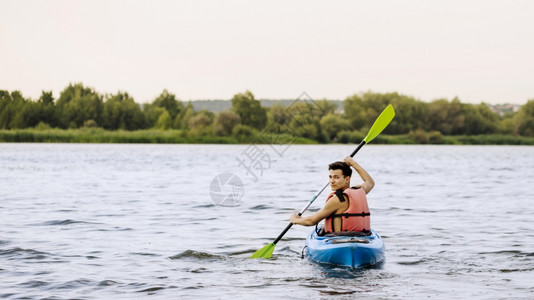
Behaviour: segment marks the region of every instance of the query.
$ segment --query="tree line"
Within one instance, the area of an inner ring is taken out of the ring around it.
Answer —
[[[444,135],[470,135],[501,134],[534,137],[534,99],[529,100],[519,111],[501,115],[494,112],[485,104],[473,104],[463,103],[458,99],[438,99],[431,102],[424,102],[409,96],[396,93],[376,93],[370,92],[349,96],[343,102],[344,111],[340,112],[336,104],[325,99],[314,101],[296,101],[288,106],[277,104],[267,108],[248,91],[233,96],[230,109],[215,113],[205,110],[195,111],[191,102],[185,103],[166,90],[150,103],[139,105],[126,91],[103,95],[91,88],[78,83],[71,84],[62,91],[56,100],[50,91],[43,91],[38,99],[27,99],[18,91],[0,90],[0,129],[17,129],[34,128],[38,129],[59,128],[63,129],[99,127],[108,130],[125,130],[129,131],[154,128],[163,130],[172,129],[180,130],[191,137],[210,136],[249,136],[263,132],[288,134],[322,142],[338,141],[343,142],[358,142],[387,104],[392,104],[397,112],[396,116],[384,133],[394,135],[407,135],[414,140],[422,143],[440,139]]]

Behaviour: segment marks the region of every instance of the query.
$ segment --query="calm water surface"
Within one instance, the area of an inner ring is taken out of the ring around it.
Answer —
[[[376,180],[376,187],[369,195],[373,226],[383,237],[386,244],[386,262],[376,267],[356,270],[320,266],[300,257],[309,227],[294,226],[278,244],[272,260],[247,258],[255,251],[273,240],[287,224],[290,213],[300,210],[327,181],[327,164],[351,153],[355,145],[337,145],[273,147],[266,145],[148,145],[0,144],[0,298],[15,299],[118,299],[146,298],[155,299],[198,298],[342,298],[401,299],[424,298],[463,299],[533,299],[534,290],[534,147],[494,146],[365,146],[355,157]],[[236,201],[215,205],[210,194],[214,177],[222,173],[233,174],[243,182],[243,189],[226,185],[220,194],[237,195]],[[326,192],[311,207],[309,213],[319,210]]]

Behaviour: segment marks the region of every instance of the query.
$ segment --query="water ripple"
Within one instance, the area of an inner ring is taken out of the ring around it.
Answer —
[[[46,226],[60,226],[76,224],[97,224],[97,223],[82,221],[73,220],[69,219],[64,219],[66,220],[56,220],[48,221],[37,225]]]
[[[45,259],[51,256],[49,255],[51,254],[44,252],[39,251],[32,249],[25,249],[17,247],[5,250],[0,250],[0,257],[16,258],[22,256],[23,259]]]
[[[191,250],[187,250],[183,252],[169,257],[172,260],[186,259],[205,260],[217,260],[226,259],[226,257],[221,255],[213,254],[212,254],[205,252]]]

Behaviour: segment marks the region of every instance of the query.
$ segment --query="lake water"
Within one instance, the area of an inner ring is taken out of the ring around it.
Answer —
[[[264,145],[133,145],[93,144],[0,144],[0,299],[128,299],[139,298],[162,299],[338,298],[405,299],[421,298],[456,299],[533,299],[534,292],[534,147],[498,146],[398,146],[366,145],[355,157],[374,179],[377,185],[368,196],[372,214],[372,225],[382,236],[386,245],[386,261],[377,267],[354,270],[322,266],[300,257],[306,236],[312,227],[294,226],[277,245],[272,259],[248,259],[253,252],[275,239],[288,223],[288,215],[301,209],[327,181],[327,164],[351,153],[355,145],[274,146]],[[324,202],[326,190],[310,208],[308,214],[318,210]],[[233,181],[217,191],[218,184],[231,176]]]

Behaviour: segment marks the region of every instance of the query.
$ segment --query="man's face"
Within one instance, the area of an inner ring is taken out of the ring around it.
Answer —
[[[349,176],[345,177],[340,169],[336,169],[338,170],[330,170],[329,173],[329,180],[331,187],[331,189],[335,191],[336,190],[344,188],[349,185],[350,180]]]

